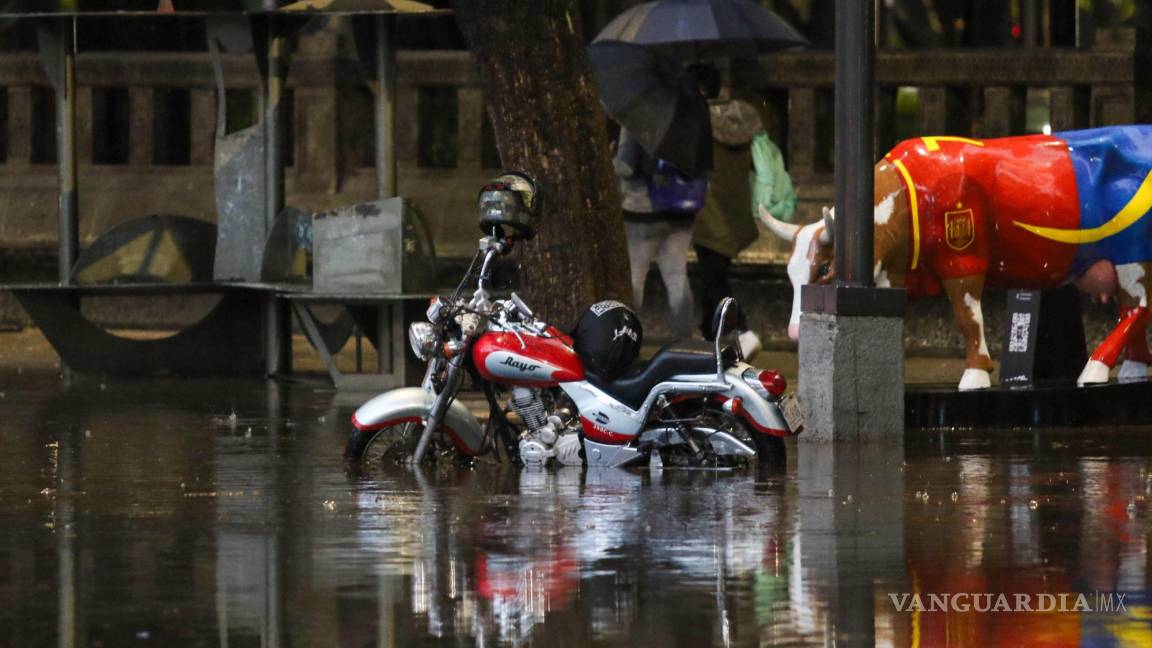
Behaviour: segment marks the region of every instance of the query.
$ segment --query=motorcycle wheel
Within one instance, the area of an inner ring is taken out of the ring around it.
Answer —
[[[406,461],[414,451],[424,428],[419,417],[413,417],[409,420],[399,421],[394,425],[376,430],[353,430],[345,446],[344,455],[345,460],[367,466],[376,466],[400,464]],[[435,438],[426,456],[435,456]]]
[[[760,465],[783,466],[786,461],[786,447],[782,438],[769,435],[757,431],[742,418],[731,413],[708,406],[704,409],[705,420],[711,419],[716,422],[717,428],[727,431],[754,448],[757,454],[756,463]]]
[[[709,430],[722,430],[730,433],[746,443],[750,444],[757,451],[756,464],[763,466],[783,466],[786,462],[786,447],[782,438],[764,434],[753,429],[742,419],[729,413],[707,405],[696,414],[696,422],[687,426],[690,430],[698,430],[700,438],[706,438]],[[668,461],[677,462],[676,457],[664,458]],[[720,458],[713,457],[713,461]]]

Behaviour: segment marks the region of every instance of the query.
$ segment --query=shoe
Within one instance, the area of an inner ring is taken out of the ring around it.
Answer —
[[[740,332],[738,336],[738,343],[743,356],[746,360],[752,358],[763,348],[761,340],[757,334],[750,330]]]

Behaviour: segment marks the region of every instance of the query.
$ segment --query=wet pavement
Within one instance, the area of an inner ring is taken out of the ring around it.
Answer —
[[[0,379],[0,646],[760,646],[764,645],[1099,646],[1152,644],[1152,602],[1148,598],[1151,430],[1008,431],[995,433],[916,433],[901,447],[851,448],[792,446],[786,471],[557,471],[527,474],[498,465],[349,473],[339,458],[350,414],[362,396],[338,394],[319,382],[276,383],[257,380],[78,381],[67,387],[50,372],[2,370]],[[991,607],[1004,593],[1012,610],[976,612]],[[1074,605],[1083,592],[1090,611]]]

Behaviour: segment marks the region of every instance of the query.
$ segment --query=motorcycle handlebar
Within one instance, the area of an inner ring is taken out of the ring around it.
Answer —
[[[510,296],[510,301],[523,318],[530,319],[534,317],[534,315],[532,311],[514,291]]]

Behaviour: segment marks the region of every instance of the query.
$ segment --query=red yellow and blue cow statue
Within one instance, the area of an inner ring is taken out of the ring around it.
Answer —
[[[1108,382],[1111,367],[1124,355],[1120,378],[1144,377],[1152,360],[1144,331],[1149,321],[1148,298],[1152,280],[1152,126],[1119,126],[1077,131],[982,140],[949,136],[917,138],[900,143],[875,165],[875,281],[878,286],[906,287],[910,297],[947,294],[966,344],[967,367],[958,385],[961,390],[989,388],[992,364],[986,343],[981,302],[983,288],[1044,289],[1073,283],[1101,300],[1115,297],[1120,306],[1119,323],[1093,353],[1078,379],[1079,385]],[[787,271],[795,293],[788,334],[797,339],[801,285],[829,280],[833,256],[831,210],[825,209],[824,220],[803,226],[781,222],[762,209],[759,216],[775,234],[793,243]]]

